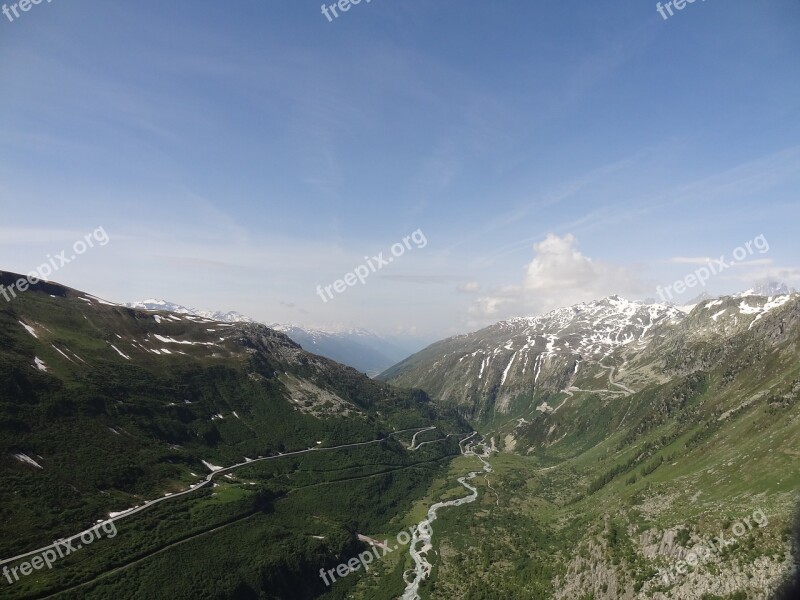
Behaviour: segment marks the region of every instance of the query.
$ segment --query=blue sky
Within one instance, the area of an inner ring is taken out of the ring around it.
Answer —
[[[262,320],[320,326],[362,326],[375,331],[436,339],[519,314],[535,314],[561,305],[615,293],[642,299],[691,272],[708,257],[728,256],[739,246],[763,234],[770,247],[708,281],[709,293],[737,292],[759,278],[778,278],[800,287],[797,228],[800,184],[800,6],[795,0],[711,0],[695,2],[665,22],[650,1],[490,2],[421,0],[363,2],[330,23],[321,13],[319,1],[243,0],[234,4],[207,1],[129,2],[52,0],[35,6],[12,21],[0,14],[0,269],[25,273],[101,226],[112,239],[61,268],[50,278],[118,302],[156,297],[202,308],[237,310]],[[325,304],[315,292],[418,229],[428,241]]]

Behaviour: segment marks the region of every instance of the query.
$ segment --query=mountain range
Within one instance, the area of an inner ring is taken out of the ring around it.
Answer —
[[[423,599],[551,598],[561,600],[744,600],[786,596],[796,558],[800,439],[800,294],[776,284],[718,298],[702,297],[689,306],[634,302],[615,295],[542,314],[505,320],[481,330],[437,342],[389,368],[376,379],[306,349],[323,346],[325,332],[302,330],[303,347],[290,337],[291,327],[268,327],[234,313],[206,313],[155,300],[124,307],[55,283],[41,282],[0,307],[0,557],[0,567],[15,568],[55,539],[65,539],[110,518],[120,533],[65,558],[57,567],[0,587],[0,598],[131,598],[156,597],[386,599],[417,596]],[[409,552],[386,552],[372,567],[329,584],[318,576],[373,548],[439,509],[432,535]],[[347,333],[366,345],[380,343],[361,330]],[[0,272],[0,284],[8,285],[21,276]]]
[[[419,349],[419,345],[408,341],[375,334],[364,329],[345,329],[331,330],[273,323],[269,327],[285,334],[308,351],[352,367],[371,376],[377,375]],[[178,314],[199,316],[217,321],[232,323],[244,322],[255,323],[255,320],[234,311],[211,311],[189,308],[179,304],[157,299],[149,299],[144,301],[128,303],[124,306],[146,310],[164,311]]]
[[[791,534],[798,502],[800,423],[800,296],[784,286],[772,286],[729,296],[702,299],[694,306],[681,307],[631,302],[616,296],[553,311],[540,317],[508,319],[477,332],[440,341],[386,371],[379,379],[403,386],[418,386],[469,420],[502,455],[507,476],[501,477],[498,514],[473,523],[472,537],[484,540],[484,551],[512,562],[532,555],[554,566],[545,577],[556,589],[537,588],[544,598],[678,598],[691,600],[769,598],[792,568],[798,537]],[[487,580],[486,591],[499,588],[522,595],[535,588],[521,584],[510,569],[475,568],[481,553],[466,552],[471,569],[453,568],[437,582],[456,598],[471,588],[465,581]],[[695,565],[686,576],[664,576],[717,536],[730,534],[730,526],[756,510],[769,515],[770,526],[743,540],[735,540],[707,564]],[[510,542],[521,537],[546,551],[508,551]],[[458,537],[456,528],[442,533]]]
[[[456,405],[469,418],[490,417],[494,412],[511,413],[519,402],[569,391],[580,384],[583,373],[592,374],[602,369],[614,371],[609,365],[617,360],[643,352],[687,321],[697,326],[692,333],[696,336],[731,336],[753,326],[771,312],[796,299],[798,295],[791,293],[775,296],[761,296],[753,289],[731,297],[703,300],[697,304],[682,307],[628,301],[618,296],[555,310],[535,318],[517,318],[504,321],[470,334],[456,336],[434,344],[394,366],[381,375],[381,379],[404,385],[415,385],[436,394],[440,401]],[[618,382],[608,384],[606,393],[619,395],[631,391]]]

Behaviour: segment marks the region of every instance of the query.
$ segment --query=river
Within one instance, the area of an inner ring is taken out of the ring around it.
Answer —
[[[456,480],[471,493],[459,499],[434,504],[428,509],[427,517],[420,522],[414,532],[410,544],[410,554],[414,562],[414,568],[404,573],[406,587],[401,600],[420,600],[419,587],[423,581],[429,577],[433,568],[426,555],[432,550],[432,541],[433,532],[432,523],[436,520],[438,511],[443,508],[459,506],[474,502],[478,496],[477,488],[467,483],[480,473],[476,471]],[[483,440],[476,442],[469,440],[477,434],[474,433],[460,442],[461,451],[464,456],[475,456],[483,463],[483,472],[488,473],[492,472],[492,467],[485,459],[491,455],[491,450]],[[482,453],[476,453],[475,448],[482,448]]]

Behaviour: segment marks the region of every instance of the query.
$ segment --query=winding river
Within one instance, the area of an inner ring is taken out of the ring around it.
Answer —
[[[433,567],[426,556],[432,549],[431,541],[433,533],[432,524],[437,519],[437,512],[443,508],[459,506],[474,502],[478,496],[477,488],[467,483],[478,475],[477,470],[457,479],[459,483],[469,490],[470,494],[458,499],[434,504],[429,509],[426,519],[422,520],[414,531],[410,544],[410,554],[414,562],[414,568],[404,573],[406,588],[400,600],[420,600],[419,587],[423,581],[429,577]],[[488,473],[492,472],[492,467],[485,459],[492,453],[483,440],[477,442],[469,440],[477,434],[474,433],[460,442],[461,451],[464,456],[475,456],[483,463],[483,472]],[[477,447],[482,447],[482,453],[475,452]]]

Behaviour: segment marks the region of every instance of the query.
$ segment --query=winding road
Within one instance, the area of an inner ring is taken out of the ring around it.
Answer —
[[[396,435],[413,431],[420,433],[434,428],[429,427],[425,428],[413,428],[393,432],[382,438],[365,442],[353,443],[330,447],[313,447],[303,450],[250,460],[213,471],[201,483],[193,485],[190,489],[153,500],[146,501],[142,506],[136,507],[106,520],[100,521],[92,527],[70,537],[59,540],[47,546],[40,548],[12,557],[0,560],[0,567],[12,563],[30,556],[40,554],[50,549],[55,549],[60,542],[71,542],[77,540],[83,535],[93,531],[97,524],[110,522],[115,524],[121,521],[161,503],[194,493],[213,483],[214,479],[232,472],[240,468],[266,461],[281,459],[313,452],[323,452],[376,444],[387,440]],[[80,545],[76,544],[75,549],[80,548]]]

